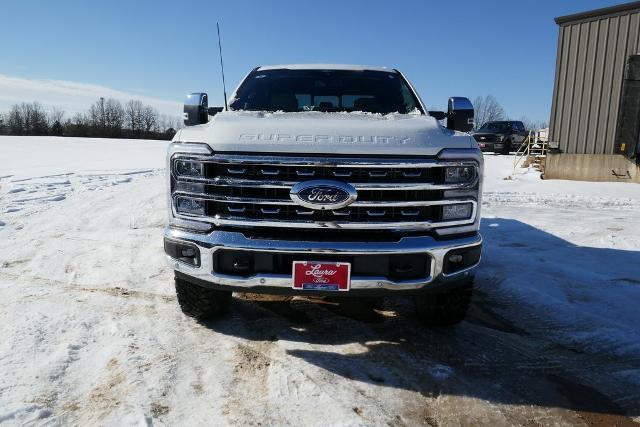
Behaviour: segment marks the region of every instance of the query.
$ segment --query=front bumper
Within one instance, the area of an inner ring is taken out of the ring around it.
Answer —
[[[351,291],[339,294],[361,294],[385,292],[425,290],[439,288],[449,285],[453,286],[472,277],[479,263],[479,259],[474,264],[446,274],[443,271],[448,253],[453,250],[459,251],[478,249],[482,246],[482,239],[480,234],[454,239],[437,240],[429,236],[408,236],[394,242],[333,242],[250,239],[240,232],[222,231],[214,231],[208,234],[201,234],[170,227],[165,228],[165,241],[195,245],[199,252],[199,265],[192,265],[167,254],[167,260],[170,267],[174,269],[179,277],[192,279],[192,282],[206,287],[237,291],[293,294],[291,274],[257,274],[247,277],[223,274],[214,271],[213,259],[216,251],[226,249],[249,251],[300,254],[301,260],[313,260],[314,255],[323,256],[334,254],[338,256],[344,255],[425,254],[431,258],[430,269],[426,277],[412,280],[392,280],[387,277],[361,276],[351,276]],[[303,291],[303,295],[310,295],[314,292]]]

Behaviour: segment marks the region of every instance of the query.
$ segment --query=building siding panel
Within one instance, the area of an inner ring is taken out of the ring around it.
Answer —
[[[566,93],[567,71],[568,57],[570,49],[570,40],[571,34],[570,30],[565,27],[561,27],[559,36],[562,48],[558,52],[558,56],[559,60],[557,61],[558,77],[556,82],[557,86],[557,97],[554,97],[553,108],[555,115],[551,117],[550,124],[550,137],[552,141],[561,141],[562,118],[564,114],[564,102]]]
[[[640,53],[640,7],[601,16],[592,16],[574,21],[562,21],[559,28],[558,45],[553,98],[550,120],[550,140],[558,145],[561,151],[568,153],[585,154],[614,154],[614,142],[625,64],[629,55]]]
[[[616,46],[618,42],[618,17],[614,17],[609,20],[609,25],[607,37],[608,41],[606,52],[607,58],[605,66],[605,71],[603,81],[603,89],[600,101],[600,115],[598,119],[600,122],[598,136],[598,144],[596,154],[605,154],[604,149],[606,144],[607,132],[607,124],[609,120],[609,108],[612,101],[612,90],[616,50]]]
[[[564,91],[565,94],[564,99],[562,112],[564,120],[562,120],[560,130],[560,139],[564,144],[563,150],[569,150],[570,142],[570,133],[571,125],[567,126],[567,118],[574,118],[572,108],[575,91],[576,75],[576,65],[579,48],[579,26],[573,26],[568,29],[570,33],[568,51],[567,72]]]
[[[582,110],[583,99],[590,97],[590,93],[585,95],[585,77],[587,65],[587,56],[589,49],[589,21],[578,25],[579,37],[579,42],[576,66],[576,76],[575,74],[576,83],[574,91],[574,96],[572,108],[572,114],[575,118],[575,125],[569,129],[569,150],[574,151],[580,151],[584,150],[584,141],[579,138],[581,126],[587,122],[583,118],[583,108]]]
[[[611,47],[607,52],[608,56],[609,68],[606,79],[606,85],[607,89],[604,94],[603,103],[603,136],[598,154],[608,154],[607,147],[612,145],[608,138],[612,138],[609,124],[616,119],[612,114],[613,105],[616,101],[615,96],[615,90],[616,84],[615,79],[617,74],[616,69],[619,62],[619,57],[623,54],[620,50],[621,42],[620,26],[621,15],[611,18],[610,34],[609,37],[612,42]]]
[[[589,97],[589,108],[587,125],[585,126],[586,132],[586,154],[595,154],[596,152],[600,109],[600,99],[602,95],[603,75],[606,56],[606,49],[608,26],[608,21],[602,20],[595,22],[596,30],[596,38],[597,42],[593,43],[594,47],[594,58],[591,87],[592,93]]]
[[[556,62],[554,84],[553,95],[552,100],[557,100],[559,96],[560,85],[561,75],[561,65],[562,61],[557,60]],[[559,113],[557,103],[552,101],[551,110],[549,135],[551,138],[555,130],[551,125],[551,123],[556,122],[555,118]],[[561,58],[563,54],[563,28],[561,27],[558,39],[557,46],[557,57]]]

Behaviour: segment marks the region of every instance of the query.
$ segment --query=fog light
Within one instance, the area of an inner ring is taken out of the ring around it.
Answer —
[[[480,262],[481,246],[479,245],[474,247],[467,247],[450,251],[445,255],[443,265],[443,273],[450,274],[458,272],[474,266]]]
[[[194,257],[197,253],[196,249],[192,247],[182,247],[181,251],[181,255],[184,257],[186,257],[190,258]]]
[[[464,203],[462,204],[455,204],[443,205],[442,210],[442,220],[447,221],[463,219],[469,219],[472,214],[473,207],[471,203]]]
[[[459,263],[463,261],[463,256],[459,254],[453,254],[448,257],[448,258],[451,263],[455,264]]]
[[[182,262],[198,267],[200,266],[200,253],[198,247],[190,243],[174,241],[170,239],[164,238],[164,245],[165,253],[171,257]]]
[[[203,200],[199,200],[185,197],[176,197],[176,212],[193,215],[198,215],[205,216],[205,203]]]

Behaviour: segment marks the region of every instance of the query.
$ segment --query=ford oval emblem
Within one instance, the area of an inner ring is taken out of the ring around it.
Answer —
[[[312,180],[298,183],[293,186],[290,192],[290,196],[293,201],[299,205],[312,209],[319,210],[328,210],[339,209],[349,205],[355,201],[357,197],[356,189],[350,184],[337,181],[323,180]]]

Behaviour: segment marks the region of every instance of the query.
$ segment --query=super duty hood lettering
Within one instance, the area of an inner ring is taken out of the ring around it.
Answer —
[[[328,135],[317,135],[305,134],[295,135],[282,133],[268,134],[257,133],[259,134],[243,133],[239,135],[238,140],[256,142],[260,141],[271,142],[282,142],[280,141],[307,143],[336,143],[343,144],[354,143],[395,144],[404,144],[412,141],[412,137],[400,136],[364,135],[352,136],[340,135],[336,136]]]

